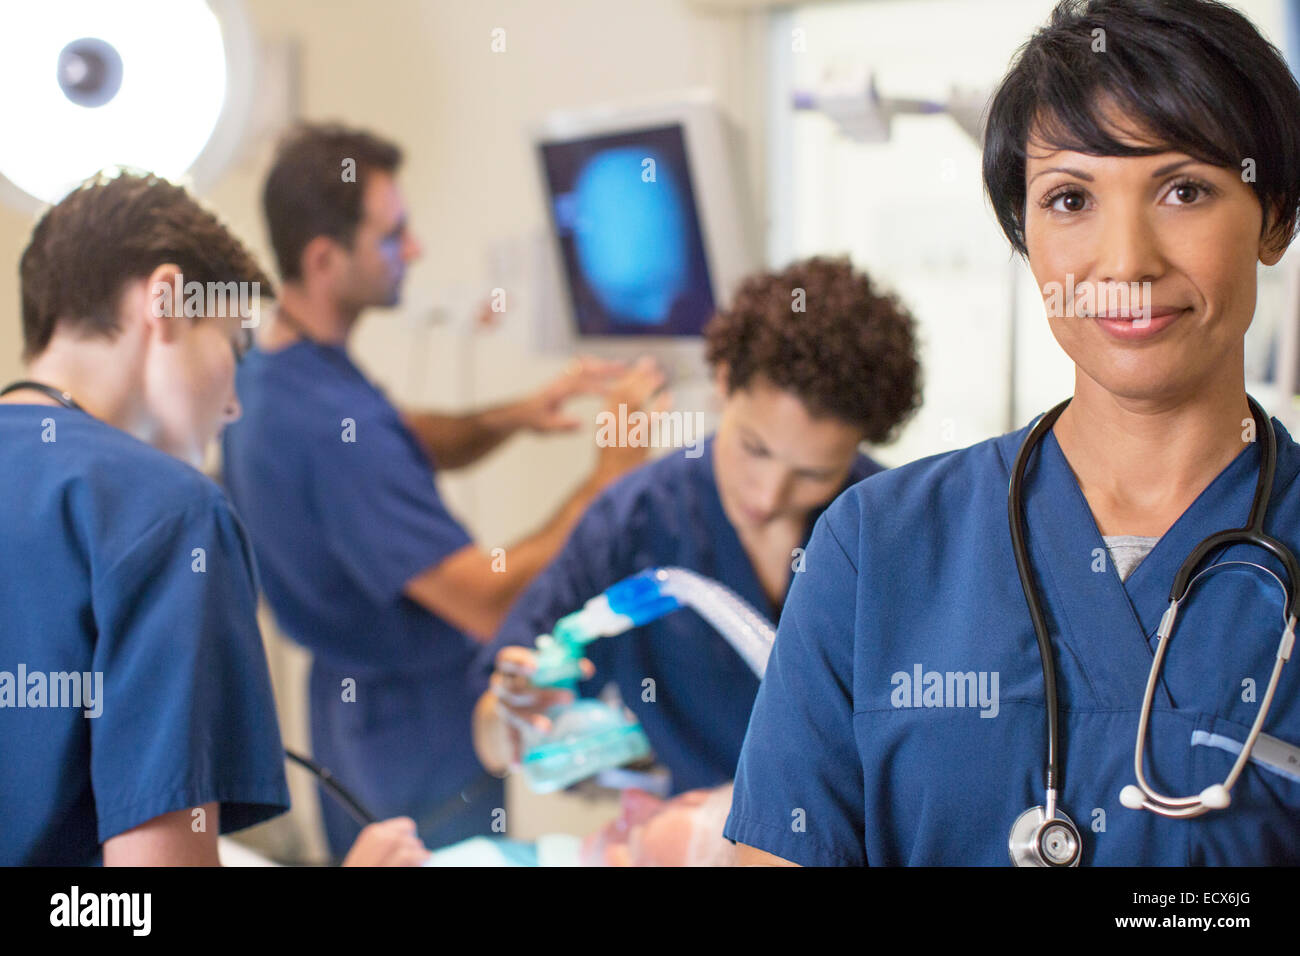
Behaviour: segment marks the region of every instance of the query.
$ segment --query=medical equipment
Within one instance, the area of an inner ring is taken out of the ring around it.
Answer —
[[[328,768],[305,756],[286,748],[284,754],[289,761],[307,770],[316,777],[329,795],[338,802],[359,826],[363,828],[379,821],[379,817],[372,812],[334,776]],[[433,807],[430,812],[420,814],[416,822],[418,832],[425,833],[436,831],[466,805],[480,798],[495,780],[491,775],[481,774],[464,789]]]
[[[584,352],[629,359],[649,351],[665,366],[689,368],[691,377],[702,377],[700,332],[713,313],[728,302],[733,290],[763,262],[745,159],[748,140],[711,91],[700,89],[637,101],[624,101],[550,113],[530,130],[543,205],[549,211],[545,240],[536,246],[536,263],[528,278],[537,346],[571,352],[576,334]]]
[[[23,390],[37,391],[53,399],[66,408],[81,411],[85,411],[68,393],[42,383],[29,380],[21,380],[12,383],[0,390],[0,397],[16,391]]]
[[[311,759],[286,748],[285,755],[288,760],[304,768],[316,776],[328,793],[335,798],[361,828],[376,822],[378,818],[371,812],[336,779],[330,770]]]
[[[0,142],[0,198],[26,213],[58,201],[83,180],[101,170],[121,166],[149,171],[169,181],[189,180],[200,194],[219,181],[227,168],[238,159],[251,138],[295,119],[291,94],[296,77],[275,46],[265,48],[243,0],[146,0],[110,6],[93,0],[71,0],[57,5],[33,5],[7,9],[6,29],[0,32],[0,87],[24,92],[0,100],[0,129],[17,132],[40,122],[46,134],[40,138],[6,134]],[[158,115],[168,116],[168,136],[150,136]],[[183,47],[168,41],[179,34],[187,38]]]
[[[977,146],[983,142],[986,108],[992,96],[992,90],[953,88],[946,100],[906,97],[883,97],[878,93],[874,74],[856,70],[846,76],[828,76],[815,90],[807,89],[795,91],[791,102],[795,110],[820,112],[832,120],[842,134],[859,143],[885,143],[891,140],[893,120],[899,116],[926,115],[948,115]]]
[[[585,646],[598,638],[617,635],[660,618],[683,607],[691,607],[713,626],[760,678],[764,672],[775,636],[774,626],[736,594],[715,581],[683,568],[651,568],[614,584],[556,623],[551,634],[537,637],[538,661],[531,682],[540,687],[566,687],[576,691]],[[561,789],[604,770],[647,756],[651,748],[638,722],[600,701],[585,699],[549,710],[552,728],[544,734],[527,734],[521,763],[526,780],[535,792],[544,793]]]
[[[1157,645],[1139,717],[1134,763],[1138,784],[1125,786],[1120,795],[1121,804],[1131,809],[1147,809],[1168,817],[1189,818],[1229,806],[1231,789],[1249,759],[1268,712],[1283,667],[1293,648],[1300,567],[1290,549],[1264,531],[1277,459],[1276,438],[1271,421],[1253,397],[1247,396],[1258,434],[1263,436],[1260,468],[1248,521],[1244,527],[1217,532],[1201,541],[1182,564],[1171,587],[1170,602],[1157,631]],[[1196,796],[1177,798],[1164,796],[1148,785],[1143,768],[1145,741],[1155,687],[1179,609],[1194,583],[1206,574],[1226,565],[1244,565],[1261,569],[1279,583],[1285,596],[1284,628],[1269,683],[1250,733],[1224,783],[1209,785]],[[1022,484],[1030,454],[1069,403],[1067,399],[1042,416],[1026,437],[1014,462],[1008,496],[1010,529],[1017,568],[1035,630],[1042,662],[1047,720],[1046,804],[1028,809],[1013,824],[1008,847],[1016,866],[1078,866],[1083,848],[1078,828],[1056,803],[1060,779],[1059,752],[1059,712],[1054,655],[1032,574],[1025,537]],[[1235,543],[1258,545],[1273,554],[1284,565],[1288,581],[1284,585],[1271,570],[1251,562],[1235,561],[1212,565],[1197,575],[1196,568],[1213,551]]]

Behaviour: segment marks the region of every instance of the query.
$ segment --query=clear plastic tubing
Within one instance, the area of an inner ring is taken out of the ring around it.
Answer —
[[[759,677],[763,676],[775,637],[775,627],[742,598],[723,584],[679,566],[648,569],[613,585],[586,603],[584,607],[557,622],[553,633],[557,640],[585,644],[600,637],[613,636],[657,619],[682,607],[689,607],[711,624]]]

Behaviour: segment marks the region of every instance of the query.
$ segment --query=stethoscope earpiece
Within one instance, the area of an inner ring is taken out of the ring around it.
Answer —
[[[1200,799],[1203,805],[1209,809],[1214,810],[1226,809],[1230,804],[1232,798],[1227,788],[1222,783],[1216,783],[1206,788],[1201,792]]]
[[[1197,797],[1185,800],[1180,803],[1167,802],[1152,797],[1135,784],[1126,785],[1120,792],[1120,802],[1124,807],[1135,810],[1146,809],[1169,816],[1190,817],[1207,811],[1225,809],[1232,803],[1229,788],[1222,783],[1215,783],[1202,790]]]

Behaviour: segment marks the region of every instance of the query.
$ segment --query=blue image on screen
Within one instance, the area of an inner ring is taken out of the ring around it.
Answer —
[[[626,133],[541,146],[551,200],[551,210],[563,257],[568,289],[581,335],[697,335],[713,313],[715,305],[680,124]]]

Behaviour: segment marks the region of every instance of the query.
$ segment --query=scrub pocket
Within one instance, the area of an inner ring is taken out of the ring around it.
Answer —
[[[1210,812],[1189,822],[1189,860],[1194,865],[1300,865],[1300,768],[1300,746],[1294,733],[1284,736],[1267,735],[1268,721],[1231,793],[1231,803],[1227,808]],[[1202,714],[1191,735],[1193,787],[1202,788],[1224,781],[1249,734],[1250,726],[1215,715]]]
[[[1257,738],[1247,765],[1266,773],[1276,774],[1284,779],[1300,784],[1300,746],[1270,735],[1262,731]],[[1225,775],[1240,754],[1250,729],[1222,718],[1210,717],[1201,723],[1208,724],[1193,731],[1191,742],[1193,747],[1212,747],[1224,752],[1230,756],[1225,763]]]

